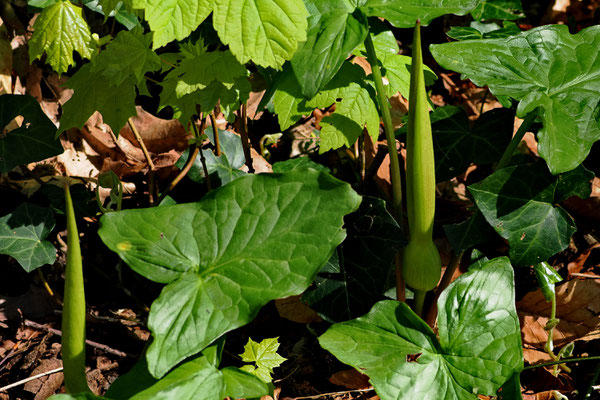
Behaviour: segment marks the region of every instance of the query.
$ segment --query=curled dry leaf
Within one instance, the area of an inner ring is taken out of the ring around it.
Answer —
[[[579,340],[587,341],[600,338],[600,276],[596,279],[573,279],[556,287],[557,310],[556,315],[561,321],[554,330],[554,343],[556,347],[560,347],[572,341]],[[542,350],[547,338],[547,332],[544,328],[550,316],[551,304],[545,300],[540,289],[527,295],[517,303],[518,314],[521,321],[525,360],[531,363],[542,361],[549,361],[549,355]]]

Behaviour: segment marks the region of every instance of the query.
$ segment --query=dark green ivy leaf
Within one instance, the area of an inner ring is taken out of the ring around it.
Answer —
[[[0,125],[3,130],[0,134],[0,172],[8,172],[18,165],[42,160],[62,153],[63,149],[59,141],[55,139],[56,127],[41,109],[39,103],[29,95],[15,95],[5,94],[0,97]],[[9,127],[14,129],[7,131]]]
[[[465,221],[460,223],[442,226],[445,232],[452,248],[457,253],[463,251],[489,241],[498,236],[478,209]]]
[[[541,160],[535,163],[510,166],[497,171],[482,181],[469,186],[469,190],[482,213],[490,225],[503,237],[508,240],[510,247],[510,258],[515,265],[533,265],[545,260],[568,246],[571,235],[576,231],[575,223],[565,211],[555,205],[573,195],[586,199],[591,193],[590,181],[594,174],[581,167],[555,177],[549,172],[545,163]]]

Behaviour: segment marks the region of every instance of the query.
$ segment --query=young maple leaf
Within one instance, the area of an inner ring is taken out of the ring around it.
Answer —
[[[267,338],[259,343],[254,341],[250,338],[244,348],[244,352],[240,356],[244,362],[255,363],[255,365],[245,365],[240,369],[253,374],[267,383],[272,382],[271,374],[274,368],[279,367],[286,359],[277,353],[280,344],[277,337],[274,338]]]

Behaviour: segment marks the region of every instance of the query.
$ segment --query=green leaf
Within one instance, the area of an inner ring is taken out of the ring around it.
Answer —
[[[354,13],[355,6],[351,0],[306,0],[305,4],[310,14],[308,22],[307,40],[300,45],[291,61],[294,72],[302,89],[302,94],[308,99],[313,97],[335,76],[350,53],[365,40],[368,29],[365,17],[360,13]]]
[[[74,65],[73,52],[77,51],[83,58],[90,58],[94,49],[93,43],[89,27],[83,17],[81,8],[74,5],[69,0],[61,0],[49,7],[45,8],[37,18],[34,25],[34,32],[28,43],[31,62],[45,53],[47,54],[47,61],[59,75],[67,71],[68,67]]]
[[[218,158],[211,150],[200,150],[204,153],[207,170],[210,176],[216,175],[220,181],[220,185],[224,185],[246,174],[247,173],[238,169],[245,164],[245,158],[240,137],[229,131],[219,130],[219,136],[222,153]],[[199,154],[187,175],[190,179],[196,182],[202,182],[205,178],[202,164]],[[174,166],[182,169],[186,163],[189,157],[189,149],[186,149]],[[214,139],[212,139],[212,126],[204,131],[211,136],[211,140],[214,144]],[[211,183],[216,184],[211,176]]]
[[[207,194],[201,202],[146,209],[115,212],[102,216],[99,234],[106,245],[115,252],[134,270],[156,282],[169,283],[152,306],[148,323],[154,338],[147,355],[150,373],[154,376],[160,377],[181,360],[200,351],[223,334],[251,321],[261,307],[272,299],[298,294],[307,288],[316,274],[345,236],[341,218],[358,207],[361,199],[349,186],[326,173],[308,169],[284,174],[247,175]]]
[[[56,258],[56,251],[53,245],[49,242],[44,240],[52,230],[54,228],[55,222],[50,209],[41,207],[28,203],[23,203],[17,209],[1,218],[0,219],[0,253],[13,256],[28,273],[43,265],[48,264],[52,264]]]
[[[135,102],[135,87],[136,79],[131,75],[118,86],[111,84],[102,74],[97,72],[92,64],[86,64],[80,68],[78,72],[69,79],[66,85],[74,90],[73,97],[63,105],[63,114],[60,121],[60,132],[73,127],[81,128],[95,111],[99,111],[102,115],[104,123],[108,124],[117,135],[129,117],[136,115]]]
[[[200,357],[183,364],[171,372],[162,379],[147,389],[131,397],[130,400],[161,400],[184,399],[207,400],[220,400],[229,396],[249,397],[259,397],[269,392],[267,385],[252,375],[231,367],[219,370],[204,357]]]
[[[515,23],[505,20],[503,28],[494,23],[485,24],[474,22],[471,23],[471,27],[452,27],[447,33],[448,36],[457,40],[466,40],[498,38],[504,38],[521,33],[520,28]]]
[[[482,20],[498,19],[503,20],[512,20],[522,18],[524,17],[522,5],[520,0],[482,0],[471,13],[472,17],[477,21]]]
[[[283,65],[285,61],[291,59],[300,43],[306,40],[307,22],[308,13],[302,0],[249,0],[245,1],[231,0],[213,0],[214,4],[213,24],[223,43],[228,45],[240,63],[244,64],[250,60],[261,66],[279,68]]]
[[[551,267],[547,262],[542,262],[535,265],[534,269],[538,283],[543,294],[547,302],[554,301],[555,297],[555,284],[563,280],[559,273]]]
[[[447,14],[452,14],[463,15],[470,11],[478,4],[479,0],[405,0],[401,1],[393,0],[362,0],[359,9],[365,13],[368,17],[375,17],[384,18],[397,28],[410,28],[414,27],[416,19],[420,19],[422,25],[428,25],[431,20],[440,16]]]
[[[395,285],[393,261],[396,254],[406,243],[402,231],[394,219],[387,211],[384,200],[364,196],[361,205],[357,211],[345,217],[345,224],[347,231],[347,237],[317,276],[314,283],[315,288],[304,293],[303,299],[326,320],[333,322],[345,321],[363,315],[378,301],[383,299],[385,291]]]
[[[497,258],[469,271],[454,282],[443,292],[438,301],[438,316],[439,341],[429,326],[418,317],[406,304],[393,301],[383,301],[376,304],[368,314],[355,320],[333,325],[319,340],[322,347],[330,351],[341,361],[354,367],[370,377],[370,381],[382,400],[419,399],[474,400],[478,394],[495,395],[498,388],[523,366],[520,329],[514,302],[514,279],[511,265],[506,258]]]
[[[55,139],[56,128],[52,122],[42,111],[38,102],[32,97],[28,95],[15,95],[5,94],[0,97],[0,125],[3,131],[0,135],[0,172],[8,172],[18,165],[42,160],[62,153],[63,149],[59,141]]]
[[[102,9],[106,17],[110,15],[114,11],[118,12],[124,9],[129,13],[133,13],[133,5],[132,0],[99,0],[98,2]]]
[[[105,397],[97,396],[90,392],[84,392],[86,393],[72,394],[64,394],[54,395],[48,398],[48,400],[112,400]],[[113,400],[118,400],[117,398]]]
[[[600,46],[600,27],[596,26],[585,29],[575,35],[570,34],[567,26],[556,25],[541,27],[507,38],[478,41],[464,41],[430,46],[435,59],[444,67],[463,73],[479,86],[487,85],[495,96],[509,96],[520,102],[516,114],[522,118],[533,111],[542,117],[543,127],[538,133],[539,153],[547,162],[553,174],[572,170],[586,158],[593,143],[600,138],[600,98],[596,95],[600,90],[600,66],[596,51]]]
[[[277,88],[274,94],[273,99],[274,110],[277,115],[280,128],[283,132],[299,120],[306,115],[310,115],[314,108],[306,106],[306,101],[302,95],[299,83],[291,68],[284,68],[277,83]],[[333,104],[335,100],[329,104]]]
[[[294,171],[299,170],[314,169],[319,171],[330,172],[329,168],[325,167],[324,165],[317,163],[313,161],[308,157],[300,157],[292,159],[275,163],[272,168],[274,173],[281,173]]]
[[[153,50],[158,48],[174,40],[182,40],[189,36],[209,15],[212,11],[215,0],[132,0],[133,9],[141,9],[145,10],[145,18],[154,34]]]
[[[152,38],[152,33],[144,35],[142,26],[138,26],[130,31],[121,31],[98,56],[94,58],[93,72],[102,74],[114,87],[120,85],[131,76],[135,77],[135,82],[138,84],[143,81],[145,72],[159,70],[161,65],[158,55],[150,49]]]
[[[497,234],[485,219],[482,213],[478,209],[465,221],[460,223],[442,226],[445,232],[452,248],[457,253],[467,250],[482,243],[489,242],[497,238]]]
[[[504,150],[508,145],[512,137],[514,124],[514,112],[509,109],[495,109],[482,114],[471,128],[466,112],[463,108],[458,108],[456,113],[445,119],[439,120],[432,124],[434,148],[435,154],[436,180],[439,182],[448,180],[465,172],[471,163],[480,164],[492,164],[500,159]]]
[[[106,397],[115,400],[126,400],[138,393],[154,385],[158,381],[148,373],[146,358],[142,356],[127,373],[119,376],[111,385],[106,393]]]
[[[571,235],[577,230],[571,217],[561,208],[554,205],[572,195],[587,198],[592,190],[589,181],[593,178],[593,174],[582,167],[556,177],[550,174],[545,163],[539,160],[535,163],[507,167],[497,171],[482,181],[469,186],[469,190],[482,213],[490,225],[509,242],[511,261],[517,265],[533,265],[545,260],[568,246]]]
[[[254,363],[254,366],[248,365],[242,367],[242,369],[260,378],[263,382],[270,383],[272,380],[271,374],[274,368],[278,367],[287,359],[281,356],[277,352],[280,344],[278,341],[278,337],[263,339],[260,343],[253,341],[250,337],[244,348],[244,352],[240,356],[244,362],[250,363]]]

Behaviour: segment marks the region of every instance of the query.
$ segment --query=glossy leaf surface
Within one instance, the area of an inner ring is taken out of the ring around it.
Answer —
[[[11,213],[0,218],[0,253],[9,255],[16,259],[28,273],[45,264],[52,264],[56,258],[56,251],[53,245],[48,241],[44,240],[54,227],[55,223],[52,213],[49,208],[44,208],[28,203],[23,203]]]
[[[542,117],[543,127],[538,133],[539,153],[547,162],[552,173],[556,174],[574,169],[585,159],[593,143],[600,138],[600,97],[596,95],[600,90],[600,54],[597,50],[600,46],[600,27],[596,26],[585,29],[574,35],[570,34],[567,26],[556,25],[540,27],[508,38],[479,41],[465,41],[431,46],[432,54],[443,67],[463,73],[479,86],[487,85],[496,96],[509,96],[520,101],[516,115],[522,118],[533,111]]]
[[[358,13],[354,13],[355,7],[352,0],[307,0],[305,3],[310,15],[308,21],[307,40],[301,44],[291,61],[295,74],[302,89],[302,94],[309,99],[315,96],[335,75],[341,67],[343,62],[354,49],[364,41],[367,33],[366,19]]]
[[[141,210],[130,210],[103,215],[99,233],[104,242],[136,271],[154,281],[168,283],[152,306],[148,323],[154,338],[147,355],[150,373],[159,377],[184,358],[200,351],[223,334],[251,321],[261,307],[272,299],[298,294],[307,288],[318,271],[346,235],[342,228],[342,217],[358,208],[361,199],[349,186],[323,172],[306,170],[282,174],[244,176],[210,193],[200,202]],[[314,225],[320,226],[315,233]]]
[[[468,187],[478,207],[490,225],[509,242],[511,262],[517,265],[533,265],[545,260],[568,246],[570,238],[576,230],[575,221],[562,209],[554,205],[573,195],[586,199],[590,194],[593,174],[582,167],[556,177],[550,174],[545,163],[540,161],[532,164],[524,164],[501,169],[480,182]]]
[[[326,320],[334,322],[346,321],[364,314],[378,301],[383,299],[383,293],[395,284],[393,277],[394,268],[393,261],[396,253],[406,242],[399,226],[387,211],[383,200],[369,197],[364,197],[359,210],[345,217],[347,237],[317,276],[314,283],[315,288],[304,293],[303,299]]]
[[[63,149],[59,141],[55,139],[56,127],[41,109],[39,103],[32,97],[28,95],[15,95],[5,94],[0,97],[0,124],[5,134],[0,135],[0,172],[8,172],[18,165],[42,160],[62,153]]]
[[[33,34],[28,43],[29,47],[30,61],[39,58],[45,53],[47,54],[47,61],[59,75],[67,71],[70,66],[74,65],[73,52],[77,52],[84,58],[90,58],[94,49],[91,33],[88,25],[82,15],[82,9],[74,5],[69,0],[61,0],[43,10],[35,21]]]
[[[213,24],[223,43],[229,46],[232,52],[240,62],[244,64],[251,59],[255,63],[261,66],[278,68],[282,66],[285,61],[291,59],[298,47],[299,43],[306,40],[307,22],[308,13],[302,0],[249,0],[245,1],[233,0],[214,0]]]
[[[475,20],[487,20],[491,19],[510,20],[518,19],[524,17],[523,10],[521,3],[521,0],[482,0],[475,9],[471,11],[471,14]]]
[[[351,365],[370,377],[370,381],[382,400],[420,399],[475,400],[478,394],[495,395],[496,390],[517,371],[521,370],[523,363],[519,324],[514,303],[514,285],[512,268],[506,258],[497,258],[471,270],[456,280],[443,292],[438,301],[439,315],[438,319],[439,341],[428,325],[424,322],[404,303],[386,301],[378,302],[368,314],[355,320],[333,325],[319,340],[321,346],[330,351],[344,363]]]

